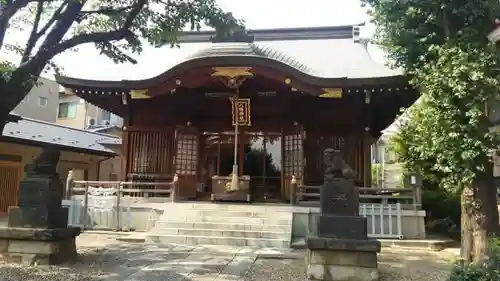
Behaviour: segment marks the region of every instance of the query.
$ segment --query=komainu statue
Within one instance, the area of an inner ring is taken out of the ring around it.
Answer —
[[[356,173],[344,160],[340,151],[341,150],[336,150],[332,148],[327,148],[324,152],[324,162],[326,167],[324,176],[326,181],[332,180],[336,178],[355,179]]]

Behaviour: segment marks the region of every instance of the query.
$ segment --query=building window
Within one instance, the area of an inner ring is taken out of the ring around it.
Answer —
[[[62,102],[64,103],[60,103],[58,109],[58,118],[76,118],[77,104],[78,103],[72,102]]]
[[[40,107],[46,107],[48,103],[48,99],[44,97],[39,97],[38,99],[38,103]]]
[[[30,94],[26,95],[22,101],[24,103],[28,103],[30,99],[30,95],[28,95]]]

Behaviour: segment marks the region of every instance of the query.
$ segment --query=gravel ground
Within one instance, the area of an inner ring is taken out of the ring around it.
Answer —
[[[96,281],[100,280],[133,281],[212,281],[227,280],[250,281],[305,281],[305,265],[302,258],[279,259],[273,258],[256,258],[250,254],[242,254],[242,249],[222,250],[218,247],[208,249],[183,246],[177,247],[140,244],[117,243],[114,236],[108,235],[83,234],[78,238],[77,243],[80,255],[79,259],[72,264],[48,267],[25,267],[13,265],[0,265],[0,281]],[[379,259],[379,265],[383,281],[435,281],[445,281],[450,268],[449,262],[437,253],[415,250],[409,250],[390,248],[384,248]],[[231,274],[222,279],[223,273],[229,270]]]

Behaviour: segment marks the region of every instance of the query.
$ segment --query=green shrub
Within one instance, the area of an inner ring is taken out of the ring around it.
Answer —
[[[453,269],[447,281],[500,281],[500,239],[493,239],[489,244],[489,255],[490,259],[486,263],[482,265],[456,265]]]
[[[422,196],[422,207],[426,212],[426,217],[427,227],[429,231],[438,234],[450,235],[453,238],[459,238],[460,227],[461,207],[460,196],[446,191],[442,189],[437,189],[425,190],[424,188]]]

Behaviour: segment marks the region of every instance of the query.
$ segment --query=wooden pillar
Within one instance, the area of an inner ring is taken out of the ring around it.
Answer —
[[[263,159],[262,181],[262,185],[265,186],[266,184],[266,179],[267,161],[267,148],[266,143],[267,141],[265,133],[262,138],[263,150],[264,151],[263,155]]]
[[[286,190],[285,185],[286,187],[285,168],[284,162],[285,160],[285,152],[284,148],[285,142],[285,135],[284,130],[285,129],[281,128],[281,144],[280,148],[281,152],[281,190],[281,197],[282,201],[285,201],[287,196],[285,195]]]
[[[372,138],[369,133],[365,133],[364,136],[363,140],[364,172],[364,186],[367,187],[372,187],[372,182],[371,175],[372,177],[371,170],[371,150]]]
[[[218,142],[217,147],[217,163],[216,172],[218,176],[220,176],[220,172],[221,158],[221,143],[222,139],[220,138],[223,137],[219,134]]]
[[[124,124],[122,128],[122,143],[120,156],[121,158],[121,173],[120,180],[123,181],[127,181],[127,175],[130,170],[129,166],[132,160],[131,157],[132,157],[130,144],[130,132],[129,130],[130,120],[128,116],[124,118]]]
[[[245,136],[244,138],[242,132],[240,132],[238,136],[238,146],[239,144],[238,153],[238,164],[239,172],[238,172],[240,176],[243,175],[244,167],[244,151],[245,141],[246,143]]]

